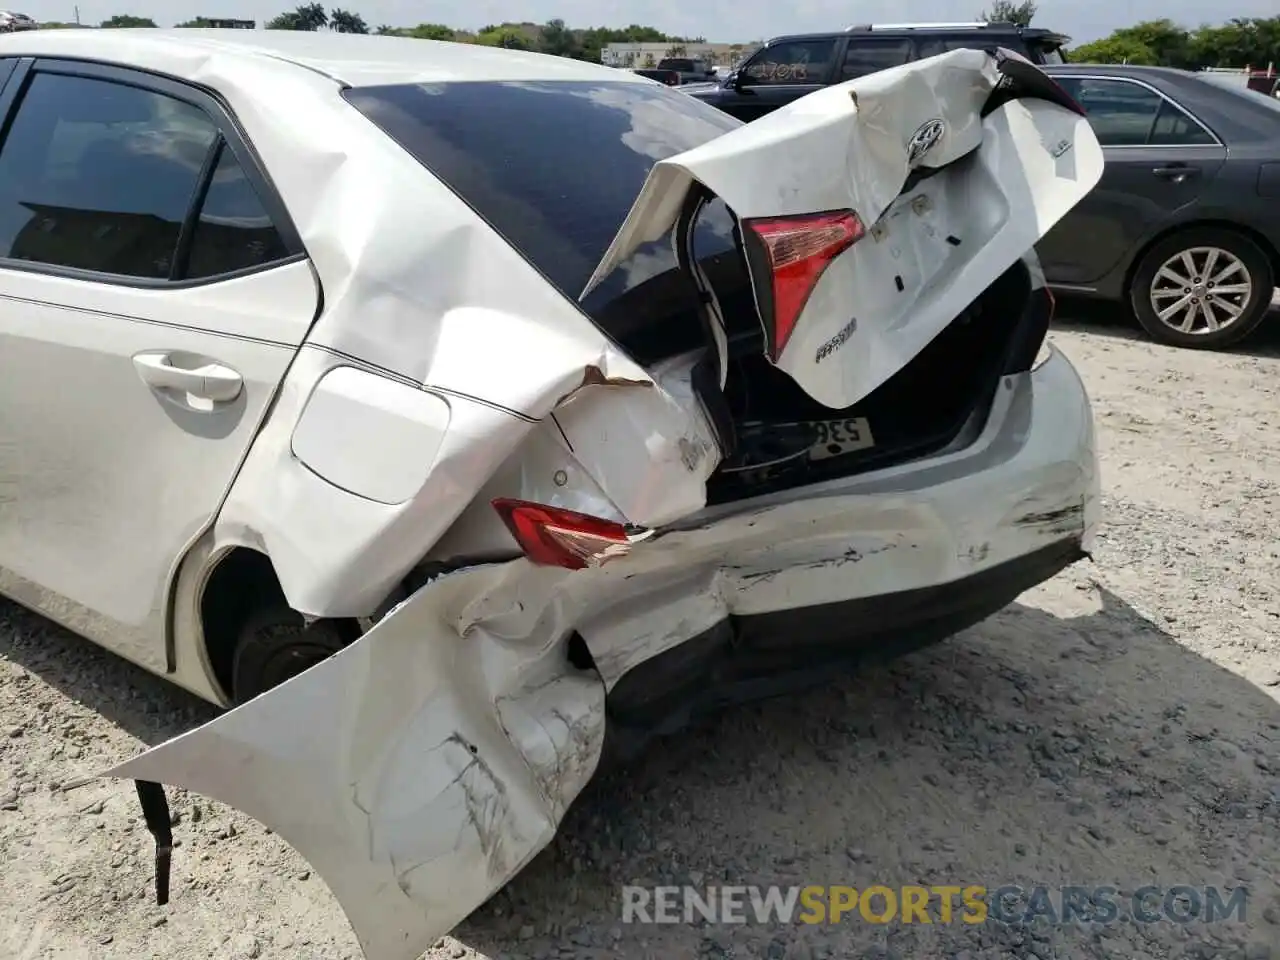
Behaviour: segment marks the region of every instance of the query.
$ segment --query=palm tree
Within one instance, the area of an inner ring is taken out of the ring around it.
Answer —
[[[329,17],[329,28],[336,32],[355,34],[369,34],[369,29],[366,23],[359,14],[336,8]]]
[[[319,2],[299,6],[294,10],[283,13],[267,22],[266,28],[301,31],[316,31],[328,25],[329,19],[324,7]]]

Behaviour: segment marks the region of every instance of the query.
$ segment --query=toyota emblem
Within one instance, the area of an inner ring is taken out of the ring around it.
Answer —
[[[907,142],[907,157],[909,166],[915,167],[929,151],[933,149],[945,134],[946,126],[943,120],[939,118],[935,118],[928,121],[919,127]]]

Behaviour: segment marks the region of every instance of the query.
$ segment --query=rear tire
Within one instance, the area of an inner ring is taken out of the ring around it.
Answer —
[[[1163,344],[1194,349],[1221,349],[1240,342],[1258,328],[1269,308],[1276,278],[1266,254],[1248,237],[1227,228],[1199,227],[1178,232],[1156,243],[1142,258],[1130,284],[1129,297],[1134,314],[1151,338]]]
[[[241,629],[233,660],[232,694],[235,704],[242,704],[299,674],[343,649],[359,636],[359,627],[354,621],[321,619],[307,625],[302,615],[284,605],[273,605],[255,612]]]

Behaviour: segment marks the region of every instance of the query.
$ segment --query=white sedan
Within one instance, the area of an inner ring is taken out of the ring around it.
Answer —
[[[30,31],[0,42],[0,592],[232,711],[103,774],[137,779],[166,887],[169,836],[162,783],[181,785],[244,809],[292,843],[330,884],[372,960],[414,958],[542,850],[610,747],[624,753],[727,702],[794,690],[852,664],[939,640],[978,621],[1086,554],[1098,519],[1098,478],[1089,401],[1071,365],[1043,344],[1053,307],[1031,248],[1100,179],[1101,150],[1073,102],[1025,62],[966,49],[823,90],[750,125],[633,74],[563,59],[450,43],[284,31]]]

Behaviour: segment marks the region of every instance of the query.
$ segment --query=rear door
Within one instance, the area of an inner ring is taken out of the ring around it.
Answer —
[[[641,244],[658,239],[673,225],[695,183],[719,197],[742,222],[756,299],[772,362],[795,380],[812,398],[836,410],[850,407],[903,367],[967,305],[1032,246],[1098,182],[1102,154],[1085,118],[1048,100],[1016,99],[981,117],[1001,74],[996,59],[980,51],[964,50],[886,70],[814,93],[802,101],[690,151],[655,164],[629,216],[588,283],[587,293]],[[936,171],[903,194],[909,176]]]
[[[752,121],[830,84],[837,52],[838,40],[832,38],[782,40],[764,47],[738,69],[733,86],[724,91],[724,97],[716,101],[719,108],[744,121]]]
[[[157,671],[167,669],[164,639],[169,577],[187,546],[212,519],[317,308],[318,290],[298,241],[231,120],[210,95],[146,74],[79,63],[38,61],[3,94],[13,103],[0,157],[0,590]]]
[[[1068,75],[1055,78],[1086,110],[1105,157],[1105,168],[1099,185],[1036,245],[1048,279],[1058,285],[1088,287],[1116,267],[1139,243],[1184,216],[1187,208],[1195,205],[1225,161],[1227,150],[1214,133],[1191,113],[1155,87],[1140,80],[1100,75],[1092,76]]]

